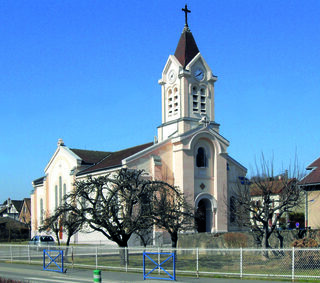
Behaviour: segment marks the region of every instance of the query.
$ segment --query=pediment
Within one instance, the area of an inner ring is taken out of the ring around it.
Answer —
[[[58,146],[57,150],[55,152],[48,163],[44,170],[46,174],[50,171],[54,169],[55,166],[59,163],[64,163],[64,166],[71,168],[78,166],[81,162],[81,158],[74,153],[68,148],[65,146]]]
[[[167,75],[168,73],[172,68],[177,70],[177,74],[178,72],[178,70],[182,68],[182,66],[175,56],[171,55],[168,58],[168,59],[162,72],[162,76],[160,80],[159,79],[159,84],[168,82],[167,81]]]
[[[212,143],[214,147],[218,150],[218,153],[225,153],[227,152],[227,148],[229,145],[229,141],[222,136],[220,134],[209,127],[203,127],[199,129],[199,128],[191,130],[178,137],[172,139],[173,144],[177,146],[181,145],[178,147],[184,150],[192,150],[194,146],[200,139],[204,139]]]

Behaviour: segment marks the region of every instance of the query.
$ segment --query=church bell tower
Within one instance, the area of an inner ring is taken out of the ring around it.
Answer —
[[[162,123],[158,128],[158,140],[160,142],[169,138],[179,136],[188,131],[199,126],[203,122],[211,125],[217,132],[219,125],[214,122],[214,84],[217,80],[217,77],[213,75],[211,70],[200,53],[196,43],[188,25],[187,18],[189,11],[186,6],[181,10],[185,12],[185,24],[174,55],[170,55],[162,72],[162,77],[159,81],[162,91]]]

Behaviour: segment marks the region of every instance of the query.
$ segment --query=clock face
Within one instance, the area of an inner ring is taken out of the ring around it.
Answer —
[[[204,72],[203,69],[199,68],[197,68],[194,72],[194,76],[196,80],[200,81],[203,80],[204,76]]]
[[[176,77],[175,71],[174,70],[170,70],[168,74],[168,80],[171,84],[172,83],[175,81]]]

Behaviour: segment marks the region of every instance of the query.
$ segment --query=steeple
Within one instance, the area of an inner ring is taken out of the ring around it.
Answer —
[[[169,138],[177,137],[193,129],[197,128],[202,124],[207,127],[214,128],[218,133],[219,127],[214,121],[214,84],[217,79],[212,73],[210,68],[200,53],[196,43],[188,25],[188,19],[187,17],[190,12],[185,5],[183,10],[185,13],[185,24],[176,49],[174,55],[170,55],[164,68],[159,83],[161,85],[162,99],[162,123],[158,128],[158,138],[159,142]]]
[[[183,67],[184,69],[188,64],[199,52],[199,50],[197,46],[193,36],[189,28],[187,20],[187,14],[192,12],[191,11],[187,9],[187,5],[186,4],[184,9],[181,10],[185,12],[185,25],[177,46],[174,56],[176,57]]]

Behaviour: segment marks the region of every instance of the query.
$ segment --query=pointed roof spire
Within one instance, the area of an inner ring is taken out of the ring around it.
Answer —
[[[184,69],[192,59],[199,53],[199,49],[198,48],[191,32],[188,26],[187,18],[187,14],[192,12],[191,11],[187,9],[187,5],[186,4],[184,9],[181,10],[185,12],[185,25],[177,46],[176,50],[174,55],[182,65]]]

